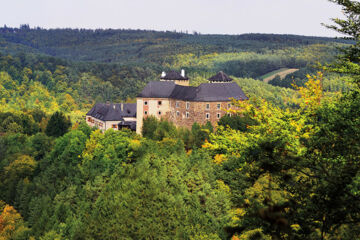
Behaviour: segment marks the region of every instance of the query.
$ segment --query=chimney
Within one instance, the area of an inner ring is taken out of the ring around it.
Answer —
[[[181,76],[184,77],[185,77],[185,70],[183,68],[181,71]]]
[[[166,72],[164,70],[161,75],[161,77],[165,77],[166,76]]]

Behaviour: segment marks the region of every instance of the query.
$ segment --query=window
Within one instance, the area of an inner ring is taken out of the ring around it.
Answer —
[[[206,113],[206,119],[210,119],[210,113]]]
[[[221,104],[217,104],[217,109],[220,110],[221,106]]]
[[[144,111],[144,115],[147,115],[149,113],[146,111]]]
[[[189,109],[190,107],[190,102],[186,102],[186,109]]]
[[[189,118],[189,112],[186,112],[186,118]]]
[[[176,113],[176,116],[180,116],[180,112],[178,110]]]
[[[220,119],[221,115],[220,113],[217,113],[217,118]]]
[[[231,108],[231,104],[228,104],[228,108]]]
[[[148,105],[148,102],[146,101],[144,101],[144,105]]]
[[[177,100],[176,102],[176,107],[177,109],[180,105],[180,104]]]
[[[162,105],[162,101],[158,101],[158,105]]]
[[[158,115],[161,115],[161,111],[160,112],[159,110]]]
[[[88,117],[88,122],[91,122],[91,117]]]
[[[113,129],[117,128],[117,125],[116,124],[112,124],[112,128],[115,128]]]
[[[208,102],[206,105],[206,109],[209,110],[210,108],[210,104]]]

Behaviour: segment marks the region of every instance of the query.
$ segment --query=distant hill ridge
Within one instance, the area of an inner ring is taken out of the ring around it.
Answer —
[[[276,49],[321,43],[350,43],[345,40],[322,37],[270,34],[215,35],[203,34],[196,33],[192,34],[170,31],[137,30],[121,29],[72,29],[68,28],[60,29],[44,29],[39,27],[31,28],[27,25],[21,25],[21,28],[10,28],[5,26],[0,29],[0,51],[4,53],[15,54],[13,53],[25,52],[48,55],[78,61],[111,62],[123,63],[132,62],[155,62],[160,63],[169,56],[186,53],[194,53],[201,54],[244,51],[260,51],[263,49]]]

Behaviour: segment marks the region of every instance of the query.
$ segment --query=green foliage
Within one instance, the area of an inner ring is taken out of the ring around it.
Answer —
[[[202,144],[209,139],[209,135],[213,132],[213,128],[210,122],[207,122],[204,126],[200,126],[199,124],[195,122],[192,127],[191,130],[192,136],[193,134],[193,139],[194,143],[193,144],[195,148],[201,148]]]
[[[282,110],[264,101],[260,101],[251,103],[239,102],[240,113],[253,119],[258,124],[250,126],[246,132],[242,132],[231,129],[220,129],[204,147],[212,151],[215,162],[219,164],[219,175],[234,193],[233,199],[235,204],[239,209],[233,218],[234,232],[243,229],[239,234],[244,234],[255,227],[260,229],[264,234],[279,238],[287,236],[296,239],[317,239],[325,236],[338,237],[343,236],[336,230],[340,227],[356,228],[359,218],[358,199],[352,194],[356,193],[358,176],[360,170],[357,164],[359,148],[359,94],[358,90],[354,90],[340,98],[323,96],[320,82],[322,76],[318,75],[318,79],[311,76],[305,88],[298,88],[303,100],[299,104],[300,108],[296,111]],[[238,183],[241,178],[242,184]]]
[[[132,132],[122,131],[114,131],[111,129],[102,134],[99,130],[92,132],[89,139],[86,144],[86,148],[82,154],[82,162],[80,168],[82,172],[85,179],[93,179],[97,176],[105,175],[106,176],[111,176],[116,168],[130,161],[130,143],[132,136]]]
[[[27,134],[29,135],[34,134],[39,131],[39,124],[35,122],[32,116],[23,113],[19,114],[9,112],[5,112],[5,113],[0,112],[0,132],[5,133],[7,132],[12,133],[22,133]]]
[[[252,119],[250,117],[237,115],[238,114],[232,115],[231,116],[228,114],[226,115],[225,115],[219,120],[218,125],[221,126],[225,127],[229,127],[235,130],[246,131],[247,131],[249,125],[250,126],[256,124],[256,122]]]
[[[163,119],[159,120],[152,116],[145,118],[144,119],[142,130],[142,136],[152,140],[161,141],[167,138],[176,138],[181,139],[185,146],[187,150],[194,148],[201,148],[202,144],[209,138],[209,134],[213,132],[213,127],[209,121],[205,125],[201,126],[197,123],[194,123],[191,129],[191,131],[185,128],[176,128],[173,123]]]
[[[48,136],[52,136],[57,137],[64,135],[68,130],[71,126],[71,123],[70,118],[66,118],[66,116],[61,112],[56,112],[52,115],[51,115],[50,119],[47,124],[45,131]]]
[[[87,238],[94,239],[112,239],[121,236],[125,238],[140,238],[171,239],[175,238],[188,239],[202,232],[215,235],[221,233],[221,221],[226,220],[226,211],[228,204],[226,200],[226,192],[217,186],[216,182],[210,178],[209,166],[203,164],[206,159],[192,167],[188,166],[184,153],[176,156],[167,150],[165,157],[158,153],[162,151],[155,147],[150,151],[134,165],[125,166],[113,175],[109,183],[101,193],[95,204],[94,209],[88,222]],[[105,223],[100,226],[99,221]]]

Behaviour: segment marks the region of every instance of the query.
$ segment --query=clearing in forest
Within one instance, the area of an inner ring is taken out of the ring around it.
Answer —
[[[260,77],[260,79],[267,83],[273,79],[278,75],[279,75],[281,79],[284,79],[287,75],[295,72],[299,70],[300,69],[294,69],[296,68],[291,69],[287,68],[282,68],[277,70],[276,70],[266,74]]]

